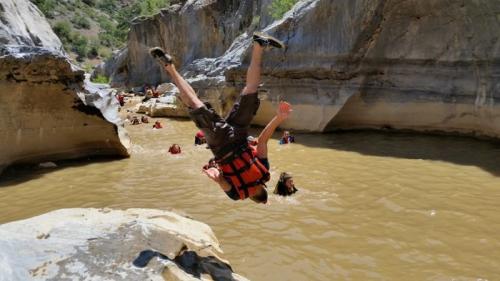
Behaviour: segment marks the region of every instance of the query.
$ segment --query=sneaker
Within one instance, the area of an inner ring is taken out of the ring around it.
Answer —
[[[286,47],[285,46],[283,42],[269,35],[259,32],[255,32],[253,35],[253,41],[256,42],[263,47],[271,46],[277,48],[281,49]]]
[[[149,50],[150,54],[157,62],[163,66],[165,65],[172,64],[173,60],[171,56],[168,54],[164,52],[164,50],[159,47],[154,47]]]

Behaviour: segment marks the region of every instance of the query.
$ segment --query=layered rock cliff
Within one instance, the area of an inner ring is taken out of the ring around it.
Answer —
[[[84,72],[75,68],[63,54],[61,44],[39,12],[28,0],[20,1],[2,1],[0,36],[0,42],[15,43],[0,46],[0,126],[0,172],[5,167],[12,164],[31,163],[81,157],[91,155],[111,155],[128,156],[127,148],[129,140],[118,116],[118,102],[109,93],[84,82]],[[30,22],[33,18],[37,20],[37,24]],[[22,31],[27,32],[27,37]]]
[[[148,51],[150,47],[159,46],[170,51],[175,57],[177,64],[182,67],[196,59],[208,57],[216,57],[222,55],[232,43],[235,38],[252,25],[253,17],[260,1],[215,0],[198,0],[196,1],[186,1],[182,4],[174,4],[153,17],[148,18],[144,17],[136,18],[132,23],[127,46],[122,52],[109,62],[113,67],[105,67],[105,73],[110,75],[115,85],[141,86],[145,84],[156,84],[168,78],[149,55]],[[122,59],[124,53],[126,58]]]
[[[0,225],[0,262],[0,280],[18,281],[31,280],[170,280],[174,281],[189,280],[226,280],[243,281],[247,279],[233,272],[228,262],[220,258],[222,251],[216,238],[209,226],[167,211],[144,209],[115,210],[105,209],[62,209],[28,219]]]
[[[262,105],[253,123],[263,125],[273,116],[276,100],[285,99],[294,104],[294,116],[283,125],[289,128],[308,131],[323,131],[358,128],[387,128],[445,132],[500,137],[499,81],[500,43],[500,2],[493,0],[466,1],[458,0],[447,1],[353,0],[302,0],[282,19],[267,26],[263,30],[284,40],[288,47],[284,52],[272,51],[265,54]],[[237,37],[221,57],[196,60],[187,66],[184,57],[180,56],[184,72],[204,99],[216,102],[221,113],[227,111],[243,84],[245,72],[249,61],[250,33],[255,26],[247,25],[246,33]],[[193,54],[202,47],[183,40],[179,45],[160,44],[177,55],[188,47]],[[184,37],[177,30],[167,29],[162,33],[143,29],[140,36],[159,36],[164,39]],[[139,23],[130,33],[131,41],[150,42],[134,39],[143,24]],[[255,1],[252,17],[265,9],[257,9],[262,3]],[[208,14],[215,4],[201,7]],[[128,64],[128,73],[135,73],[132,64]],[[150,81],[154,82],[165,78],[156,76]],[[129,43],[129,53],[136,48]],[[237,12],[230,20],[240,17]],[[186,13],[179,17],[190,17]],[[210,1],[220,3],[225,1]]]

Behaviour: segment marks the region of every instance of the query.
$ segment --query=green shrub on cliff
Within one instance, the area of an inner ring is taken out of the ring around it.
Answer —
[[[78,56],[77,60],[81,61],[87,58],[94,59],[98,59],[111,56],[111,51],[121,48],[125,45],[132,20],[137,17],[142,16],[151,16],[160,12],[161,9],[167,8],[170,4],[170,0],[29,0],[37,5],[49,20],[55,32],[61,40],[66,51],[73,52]],[[87,30],[83,33],[79,33],[83,29]]]
[[[153,15],[157,13],[163,8],[164,8],[168,6],[170,1],[168,0],[144,0],[136,2],[139,4],[140,10],[140,16],[149,16]]]
[[[81,35],[77,33],[73,33],[73,38],[72,51],[73,51],[78,55],[77,60],[81,62],[82,61],[88,56],[89,48],[88,39],[84,36]]]
[[[64,45],[70,44],[72,40],[71,37],[72,28],[70,23],[66,21],[60,21],[55,24],[54,23],[53,30],[60,39]]]
[[[105,76],[101,75],[98,75],[94,78],[90,80],[95,83],[105,84],[109,83],[109,78]]]
[[[298,1],[299,0],[273,0],[273,1],[270,6],[270,14],[273,18],[274,19],[278,19],[282,18],[284,14],[292,8]]]
[[[71,19],[71,21],[76,28],[83,29],[90,29],[91,25],[89,20],[84,16],[83,16],[80,14],[77,15]]]
[[[48,18],[54,18],[54,13],[56,6],[56,0],[32,0],[30,1],[37,5],[41,12]]]
[[[139,16],[150,16],[159,12],[160,10],[169,6],[170,2],[169,0],[137,0],[128,5],[122,6],[120,5],[119,1],[113,0],[101,0],[95,5],[100,9],[105,12],[110,16],[99,16],[97,19],[101,29],[99,36],[104,46],[114,48],[122,47],[127,38],[128,33],[131,22],[133,19]]]

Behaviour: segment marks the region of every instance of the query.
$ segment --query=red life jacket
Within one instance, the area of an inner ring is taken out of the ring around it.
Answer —
[[[226,180],[238,193],[241,200],[243,200],[256,194],[258,190],[257,187],[263,185],[271,178],[268,170],[259,160],[256,155],[256,149],[245,144],[231,155],[228,157],[218,161],[219,168],[223,173],[223,175]]]

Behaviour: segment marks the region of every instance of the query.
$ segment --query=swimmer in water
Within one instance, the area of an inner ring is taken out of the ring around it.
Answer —
[[[282,196],[290,196],[298,191],[294,184],[293,178],[292,175],[286,172],[282,172],[284,173],[281,173],[280,178],[277,184],[273,193]]]

